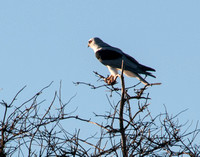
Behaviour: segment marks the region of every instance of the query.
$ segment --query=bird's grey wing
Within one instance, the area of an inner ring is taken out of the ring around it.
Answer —
[[[152,68],[141,64],[134,59],[134,58],[129,55],[124,53],[124,54],[126,57],[128,59],[139,66],[141,70],[146,71],[154,71],[156,70]]]
[[[112,47],[106,47],[108,48],[103,48],[97,51],[95,54],[98,60],[103,64],[107,66],[113,67],[114,68],[121,69],[122,63],[122,58],[124,61],[124,70],[126,70],[130,71],[134,73],[138,73],[153,76],[151,77],[156,77],[149,72],[146,71],[155,71],[155,70],[149,67],[142,65],[138,62],[132,57],[122,52],[120,49]]]
[[[125,70],[131,71],[131,72],[135,73],[148,75],[154,77],[156,77],[151,73],[147,71],[155,71],[154,69],[146,66],[142,65],[135,60],[135,59],[131,57],[131,60],[129,55],[128,58],[126,54],[124,57],[125,58],[124,60]]]
[[[124,61],[124,68],[128,70],[132,69],[132,71],[138,72],[137,70],[139,65],[140,65],[135,59],[130,56],[126,54],[125,54],[119,49],[112,47],[107,47],[99,50],[95,53],[96,57],[102,64],[107,65],[111,67],[120,69],[122,64],[122,58]]]

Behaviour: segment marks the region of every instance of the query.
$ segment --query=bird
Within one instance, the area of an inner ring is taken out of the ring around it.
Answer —
[[[122,59],[123,61],[123,73],[129,77],[134,77],[136,78],[145,85],[151,85],[139,74],[143,74],[146,76],[150,76],[156,78],[151,72],[155,72],[156,70],[152,68],[141,64],[135,59],[118,48],[112,46],[106,43],[98,37],[94,37],[94,38],[89,39],[88,43],[88,47],[90,47],[94,52],[96,57],[103,65],[107,66],[107,67],[110,72],[110,76],[106,78],[107,82],[107,84],[111,85],[115,84],[117,77],[120,76],[118,72],[120,70],[121,72],[122,63]]]

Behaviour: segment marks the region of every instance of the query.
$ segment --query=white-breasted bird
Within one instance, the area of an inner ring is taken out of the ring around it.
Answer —
[[[140,80],[143,84],[148,85],[150,84],[144,79],[144,78],[139,75],[142,74],[143,74],[147,76],[151,76],[155,78],[155,76],[150,72],[148,71],[155,71],[155,69],[145,66],[141,64],[132,57],[125,53],[121,50],[117,48],[113,47],[106,43],[101,40],[100,38],[96,37],[95,38],[91,38],[88,42],[88,47],[92,48],[94,50],[96,58],[103,64],[108,67],[109,70],[111,74],[107,79],[107,83],[109,84],[113,84],[116,80],[119,74],[118,75],[118,70],[121,70],[122,63],[122,59],[124,62],[123,69],[125,74],[130,77],[135,77]]]

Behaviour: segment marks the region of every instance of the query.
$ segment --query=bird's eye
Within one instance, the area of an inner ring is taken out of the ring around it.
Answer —
[[[92,41],[93,40],[89,40],[88,43],[90,44]]]

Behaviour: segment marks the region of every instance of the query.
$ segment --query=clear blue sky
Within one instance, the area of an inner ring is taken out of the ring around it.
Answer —
[[[62,80],[63,100],[66,101],[75,94],[77,95],[70,104],[70,109],[78,108],[77,113],[88,119],[92,112],[101,113],[105,111],[110,109],[106,97],[109,93],[104,90],[92,90],[86,86],[74,86],[71,82],[80,81],[88,82],[97,85],[101,84],[91,71],[97,71],[104,75],[109,74],[107,68],[100,64],[95,57],[93,51],[87,47],[87,43],[90,38],[95,36],[99,37],[111,45],[121,49],[135,58],[141,63],[153,67],[158,71],[155,74],[157,78],[148,78],[148,82],[162,82],[162,86],[155,86],[149,89],[151,100],[150,110],[155,114],[164,111],[163,103],[171,114],[175,114],[184,109],[190,109],[184,115],[181,120],[185,121],[190,120],[196,121],[200,119],[199,113],[200,107],[199,99],[200,79],[200,5],[200,0],[170,0],[166,1],[154,0],[145,0],[141,1],[129,0],[125,1],[109,0],[94,1],[94,0],[30,0],[8,0],[0,2],[0,71],[1,75],[0,80],[0,100],[9,101],[16,94],[19,89],[26,85],[27,87],[21,96],[26,100],[36,92],[54,80],[53,86],[48,90],[46,95],[50,100],[53,95],[53,91],[59,88],[59,81]],[[139,81],[136,79],[126,77],[126,85],[133,85]]]

